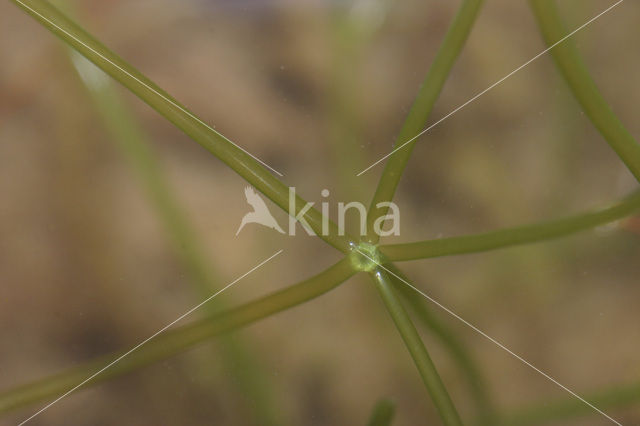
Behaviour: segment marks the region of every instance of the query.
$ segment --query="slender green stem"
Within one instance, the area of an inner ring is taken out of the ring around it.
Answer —
[[[185,266],[196,295],[200,298],[205,298],[220,285],[211,260],[207,259],[197,234],[190,224],[185,212],[181,209],[172,191],[160,164],[144,132],[113,87],[109,78],[99,69],[72,50],[71,58],[83,81],[101,118],[117,146],[124,155],[139,179],[164,227],[173,242],[174,249]],[[265,425],[276,425],[281,424],[273,399],[274,394],[270,388],[266,373],[261,369],[259,363],[242,339],[221,336],[223,361],[227,369],[232,372],[240,392],[253,402],[250,407],[257,421]],[[221,299],[215,299],[203,307],[211,314],[225,308]]]
[[[236,329],[315,298],[336,287],[355,273],[348,258],[345,258],[324,271],[295,285],[241,306],[163,333],[106,370],[84,386],[90,386],[127,373],[179,353],[214,336]],[[119,356],[124,352],[102,357],[69,369],[58,374],[0,393],[0,414],[5,412],[59,395],[74,387]]]
[[[49,30],[128,89],[190,137],[230,167],[237,173],[289,214],[299,214],[308,203],[299,196],[295,197],[293,213],[289,208],[289,188],[277,178],[254,157],[233,143],[229,139],[206,124],[137,70],[110,50],[48,2],[43,0],[10,0],[28,13]],[[354,239],[340,234],[337,225],[329,220],[328,232],[322,232],[323,216],[318,210],[310,208],[303,217],[316,234],[331,245],[345,253],[349,252],[349,242]]]
[[[577,417],[597,414],[591,408],[575,398],[571,397],[560,400],[543,402],[536,405],[520,409],[510,414],[504,416],[504,419],[499,424],[503,426],[517,426],[540,425],[551,422],[555,424],[559,421],[573,419]],[[595,405],[602,409],[629,406],[640,402],[640,383],[635,383],[630,385],[620,386],[586,396],[586,399],[590,401]]]
[[[464,0],[446,35],[411,108],[394,146],[399,147],[416,136],[422,131],[449,74],[466,41],[484,0]],[[370,205],[367,220],[368,241],[375,244],[379,239],[374,226],[377,220],[387,214],[388,208],[383,206],[378,207],[379,203],[388,202],[392,200],[401,177],[417,140],[415,139],[389,157]]]
[[[640,180],[640,146],[618,118],[599,91],[586,66],[573,40],[567,39],[550,51],[556,64],[569,86],[573,94],[584,109],[586,114],[611,147],[615,151],[639,182]],[[530,4],[535,15],[539,26],[546,43],[550,46],[568,34],[557,9],[556,2],[552,0],[530,0]]]
[[[387,399],[383,399],[378,401],[374,407],[373,411],[369,420],[366,426],[390,426],[392,422],[393,418],[395,414],[395,404],[391,401]]]
[[[131,112],[118,95],[106,75],[87,60],[71,51],[72,60],[90,95],[94,105],[111,136],[113,141],[125,157],[141,184],[169,236],[177,249],[177,253],[192,278],[190,281],[197,286],[196,292],[200,295],[209,295],[216,286],[218,280],[214,277],[213,266],[205,256],[202,245],[172,191],[160,164],[144,132],[132,116]]]
[[[332,57],[329,87],[327,95],[327,111],[329,135],[328,141],[332,156],[335,176],[351,200],[358,199],[366,186],[362,184],[361,179],[355,176],[354,169],[365,167],[364,161],[363,150],[360,146],[362,136],[360,118],[358,114],[360,101],[358,66],[361,62],[364,39],[356,18],[350,8],[350,3],[334,3],[330,17]]]
[[[494,424],[496,419],[495,408],[491,402],[488,387],[480,370],[472,356],[470,349],[466,347],[433,313],[426,304],[424,298],[396,277],[401,278],[408,283],[412,281],[397,267],[391,263],[387,263],[384,267],[393,273],[389,275],[394,286],[409,304],[419,320],[441,341],[463,373],[475,402],[481,424]]]
[[[552,239],[568,235],[621,219],[640,209],[640,193],[635,193],[614,205],[599,211],[584,213],[552,221],[499,230],[485,233],[402,244],[384,245],[378,248],[390,261],[402,261],[437,257],[480,252]]]
[[[431,397],[445,425],[462,425],[462,422],[454,405],[412,321],[396,295],[390,276],[383,268],[378,268],[372,272],[371,276],[387,308],[411,355]]]

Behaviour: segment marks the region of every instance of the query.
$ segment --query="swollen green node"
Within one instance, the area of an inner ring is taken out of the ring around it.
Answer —
[[[379,265],[383,263],[383,257],[379,250],[377,245],[376,245],[365,242],[354,243],[356,242],[349,242],[351,249],[349,256],[352,268],[357,271],[370,272],[377,268]]]

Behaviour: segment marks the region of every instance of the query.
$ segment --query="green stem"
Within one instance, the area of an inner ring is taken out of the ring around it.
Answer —
[[[99,69],[82,57],[71,51],[71,58],[83,81],[101,118],[117,146],[124,155],[140,181],[164,227],[171,238],[175,250],[185,267],[198,298],[205,298],[220,285],[220,281],[216,276],[211,260],[207,259],[196,233],[172,192],[161,166],[145,134],[115,90],[107,76]],[[280,424],[267,377],[254,356],[241,339],[221,336],[222,353],[226,367],[234,376],[242,395],[246,395],[246,399],[254,402],[251,406],[254,416],[261,424],[270,425]],[[216,299],[204,306],[208,312],[213,313],[225,308],[221,299]]]
[[[586,66],[573,40],[569,38],[552,49],[551,53],[558,68],[561,72],[575,97],[582,106],[586,114],[611,147],[615,151],[638,181],[640,181],[640,145],[633,137],[617,117],[599,91]],[[530,0],[530,3],[545,41],[549,45],[554,44],[568,33],[559,14],[555,1],[551,0]]]
[[[430,395],[445,425],[462,425],[462,422],[454,405],[412,321],[396,295],[390,276],[383,268],[379,267],[370,274],[384,302],[414,361]]]
[[[625,217],[640,210],[640,193],[635,193],[615,205],[599,211],[584,213],[552,221],[499,230],[485,233],[402,244],[384,245],[378,248],[390,261],[402,261],[480,252],[552,239],[572,234],[576,232],[593,228]]]
[[[350,261],[345,258],[322,272],[300,283],[225,312],[165,332],[138,349],[86,384],[85,387],[93,385],[135,370],[139,368],[167,358],[220,334],[233,330],[318,297],[336,287],[354,274]],[[60,395],[77,385],[126,351],[115,354],[111,354],[71,368],[58,374],[0,393],[0,414],[30,404]]]
[[[361,178],[355,176],[354,169],[365,167],[363,154],[363,150],[360,146],[362,136],[360,118],[358,114],[360,101],[358,65],[362,62],[362,46],[365,41],[350,8],[350,3],[336,3],[332,8],[330,17],[332,57],[329,86],[327,96],[327,113],[329,134],[328,143],[332,155],[335,176],[341,184],[350,200],[358,200],[366,185],[362,184]]]
[[[395,404],[391,401],[387,399],[383,399],[375,404],[373,411],[369,420],[366,426],[390,426],[392,422],[393,418],[395,414]]]
[[[464,0],[446,35],[411,108],[394,146],[398,147],[415,137],[422,131],[449,74],[466,41],[484,0]],[[367,220],[367,234],[369,242],[376,243],[379,239],[374,226],[377,220],[387,214],[388,207],[378,207],[379,203],[388,202],[392,200],[403,172],[418,138],[409,143],[389,157],[370,205]]]
[[[113,78],[119,82],[199,144],[217,157],[276,204],[289,214],[297,214],[306,207],[307,202],[296,195],[294,212],[289,212],[289,188],[264,167],[261,162],[233,143],[229,139],[206,124],[137,70],[103,45],[91,35],[45,0],[10,0],[32,16],[45,27]],[[345,253],[349,252],[349,242],[354,239],[340,234],[336,224],[330,220],[327,234],[322,232],[322,215],[317,209],[309,209],[303,217],[318,236],[334,247]]]
[[[105,74],[91,63],[71,51],[74,65],[82,78],[101,119],[116,145],[124,156],[144,189],[155,211],[177,250],[178,255],[191,276],[191,282],[197,286],[196,292],[200,295],[209,295],[216,286],[218,280],[214,276],[211,263],[206,257],[194,230],[171,190],[161,165],[146,136],[116,92]]]
[[[503,426],[517,426],[540,425],[551,422],[555,422],[572,419],[577,417],[591,415],[595,413],[591,408],[573,397],[555,401],[540,403],[534,406],[520,409],[508,415],[504,416],[504,420],[499,424]],[[627,406],[640,402],[640,383],[635,383],[630,385],[613,388],[605,391],[601,391],[585,397],[592,403],[602,409]]]
[[[495,409],[489,397],[485,380],[470,351],[430,310],[422,297],[398,278],[399,277],[408,283],[412,283],[401,270],[392,263],[388,263],[384,265],[391,273],[390,278],[396,290],[403,296],[419,319],[435,336],[439,338],[463,373],[475,402],[480,420],[479,424],[494,424],[496,417]]]

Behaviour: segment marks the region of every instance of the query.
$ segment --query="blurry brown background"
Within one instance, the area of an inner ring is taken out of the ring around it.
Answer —
[[[12,4],[2,2],[0,14],[0,389],[7,389],[114,350],[131,347],[197,303],[182,266],[138,180],[113,143],[58,40]],[[387,153],[459,2],[438,1],[362,2],[353,9],[319,1],[101,1],[77,2],[77,17],[90,32],[231,139],[285,174],[284,181],[310,201],[321,202],[320,190],[329,189],[334,220],[338,201],[369,200],[382,166],[355,180],[350,176]],[[399,242],[470,233],[536,221],[603,206],[630,192],[638,185],[584,116],[547,55],[419,139],[396,198],[402,214]],[[403,266],[416,285],[580,394],[640,379],[639,277],[640,230],[624,222],[554,242],[481,254],[412,262]],[[386,395],[397,403],[396,425],[439,424],[439,420],[407,352],[367,278],[359,275],[328,295],[240,331],[267,373],[284,422],[299,425],[364,425],[375,401]],[[176,193],[201,237],[222,285],[229,282],[277,250],[285,249],[281,256],[228,291],[225,297],[229,304],[239,304],[317,273],[339,258],[335,251],[308,236],[287,237],[254,225],[234,236],[246,206],[243,180],[132,95],[118,89],[150,137]],[[206,344],[167,361],[67,397],[31,423],[52,425],[256,424],[232,378]],[[487,2],[433,113],[433,122],[544,49],[526,2],[492,0]],[[574,37],[605,97],[633,135],[640,138],[639,3],[628,1]],[[489,382],[491,395],[505,412],[535,401],[566,397],[566,393],[454,319],[437,313],[472,350]],[[466,385],[439,342],[424,332],[425,341],[464,418],[474,417]],[[562,1],[561,8],[569,29],[577,27],[610,5],[611,1]],[[337,146],[335,111],[344,108],[350,115],[346,139],[354,148],[347,159]],[[360,38],[354,42],[335,28],[336,11],[347,15]],[[610,412],[626,424],[640,423],[640,406]],[[34,406],[4,417],[0,424],[13,424],[33,413]],[[595,414],[570,424],[599,425],[607,422]],[[287,217],[269,204],[282,225]]]

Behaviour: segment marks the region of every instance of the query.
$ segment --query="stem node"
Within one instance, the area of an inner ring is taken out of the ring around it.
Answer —
[[[352,267],[354,271],[370,272],[374,271],[380,264],[384,263],[383,257],[379,250],[377,245],[362,241],[358,243],[350,242],[351,251],[348,256]]]

